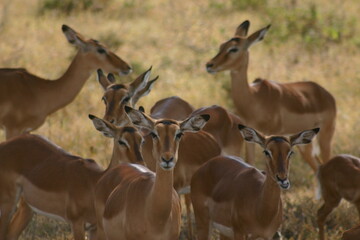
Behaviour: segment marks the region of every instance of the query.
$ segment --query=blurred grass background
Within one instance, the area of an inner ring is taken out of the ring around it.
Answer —
[[[96,39],[106,44],[133,67],[135,71],[131,76],[119,78],[119,82],[128,82],[153,65],[153,76],[160,75],[160,79],[149,96],[139,102],[148,111],[157,100],[176,94],[197,107],[215,104],[224,106],[234,111],[232,101],[229,97],[230,77],[228,72],[210,75],[205,72],[205,63],[216,54],[221,43],[233,36],[236,27],[247,18],[251,21],[250,33],[270,24],[271,28],[264,40],[252,48],[249,69],[249,80],[261,77],[281,82],[312,80],[322,85],[336,97],[338,110],[337,127],[333,145],[333,153],[349,153],[360,157],[360,148],[358,142],[360,135],[359,119],[360,115],[360,23],[359,19],[360,5],[359,0],[316,0],[199,0],[195,1],[139,0],[27,0],[0,0],[0,67],[24,67],[34,74],[50,79],[55,79],[65,71],[76,51],[67,42],[61,31],[61,24],[67,24],[87,37]],[[103,116],[102,90],[96,81],[94,73],[73,103],[49,117],[44,125],[34,132],[45,136],[71,153],[93,158],[105,167],[111,155],[111,142],[95,130],[87,117],[88,113]],[[292,189],[284,194],[284,206],[285,216],[282,231],[285,239],[317,239],[316,212],[321,202],[314,199],[315,178],[311,170],[297,155],[292,162],[291,177]],[[70,239],[69,226],[37,215],[21,239]],[[329,218],[327,228],[329,239],[339,239],[343,230],[351,227],[359,221],[354,207],[344,202]],[[261,159],[256,164],[261,167]],[[0,138],[4,139],[3,131]]]

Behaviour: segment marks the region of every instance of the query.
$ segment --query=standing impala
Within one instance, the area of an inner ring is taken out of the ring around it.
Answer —
[[[210,115],[199,115],[191,117],[183,121],[179,121],[167,119],[155,120],[141,112],[126,106],[125,109],[133,124],[150,132],[153,139],[153,154],[156,161],[156,174],[142,167],[125,165],[120,165],[110,171],[100,179],[96,187],[96,207],[98,211],[98,239],[106,239],[111,240],[115,239],[170,240],[177,239],[180,231],[180,221],[181,211],[179,199],[177,194],[173,187],[173,174],[174,168],[177,162],[179,143],[182,136],[186,131],[196,132],[200,130],[206,123]]]
[[[0,144],[0,240],[16,240],[31,220],[33,212],[63,220],[70,223],[75,240],[84,240],[85,234],[84,225],[96,225],[96,214],[94,206],[94,191],[96,183],[104,173],[108,172],[110,168],[116,165],[121,161],[139,163],[143,162],[141,151],[142,135],[133,127],[117,127],[94,116],[90,116],[96,127],[109,136],[120,146],[121,153],[118,159],[113,158],[107,170],[103,171],[93,160],[71,155],[42,137],[28,134],[16,137]],[[19,199],[21,199],[17,210],[13,215]],[[90,232],[90,239],[94,238],[94,233]]]
[[[16,69],[0,69],[0,126],[5,128],[6,139],[34,130],[41,126],[45,120],[47,116],[72,102],[94,70],[102,68],[109,72],[119,73],[125,75],[130,73],[131,69],[129,65],[108,49],[97,41],[91,39],[87,40],[81,35],[66,25],[62,25],[62,30],[69,42],[78,48],[78,52],[72,61],[68,69],[59,79],[52,81],[46,80],[30,73],[25,69],[20,68]]]
[[[318,137],[318,141],[321,152],[322,162],[326,162],[330,159],[331,151],[331,142],[335,130],[336,110],[335,98],[327,91],[316,83],[312,82],[279,83],[262,79],[258,79],[249,85],[247,77],[248,64],[249,60],[249,48],[256,43],[263,39],[270,26],[263,28],[247,37],[248,28],[250,24],[249,21],[244,21],[237,29],[234,37],[222,44],[218,54],[205,65],[209,73],[215,73],[221,71],[230,70],[231,76],[231,95],[240,118],[244,120],[244,124],[252,127],[268,135],[278,134],[283,135],[296,133],[304,129],[308,129],[319,127],[321,130]],[[312,155],[312,144],[307,144],[304,149],[300,149],[305,161],[316,171],[318,163]]]
[[[318,178],[320,185],[321,192],[324,202],[317,214],[317,219],[319,230],[319,240],[325,240],[324,226],[326,218],[340,202],[342,198],[354,204],[357,208],[360,221],[360,159],[354,156],[342,154],[334,157],[326,163],[319,167],[318,174]],[[356,228],[351,231],[354,235],[356,232]],[[360,237],[360,232],[358,229],[357,233]],[[352,235],[349,232],[348,235]]]
[[[277,136],[266,137],[260,134],[253,129],[239,125],[239,128],[245,140],[259,144],[264,150],[266,165],[266,172],[264,173],[253,167],[245,163],[239,158],[227,156],[219,156],[214,158],[203,165],[194,175],[191,182],[191,197],[194,209],[198,238],[200,240],[208,240],[213,227],[218,229],[223,239],[233,239],[237,240],[254,239],[272,239],[282,222],[282,214],[281,189],[289,189],[290,183],[288,178],[289,174],[289,159],[293,153],[292,149],[293,145],[310,143],[312,139],[319,130],[318,128],[300,133],[289,137]]]

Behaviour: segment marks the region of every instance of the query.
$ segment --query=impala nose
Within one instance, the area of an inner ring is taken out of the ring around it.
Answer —
[[[277,175],[276,174],[276,179],[280,187],[284,189],[289,189],[290,187],[290,183],[287,177],[283,178],[281,178]]]
[[[207,69],[211,68],[215,65],[211,63],[207,63],[206,66]]]
[[[161,157],[161,167],[166,170],[169,170],[173,168],[175,164],[174,163],[174,157],[170,157],[164,158],[166,157]]]

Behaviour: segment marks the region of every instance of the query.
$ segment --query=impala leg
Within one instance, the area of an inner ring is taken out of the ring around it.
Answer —
[[[245,142],[245,146],[246,150],[245,159],[246,162],[252,165],[254,165],[255,161],[255,144],[253,143]]]
[[[309,144],[298,146],[298,150],[299,149],[301,154],[303,158],[309,165],[314,171],[315,172],[316,172],[318,168],[318,164],[316,160],[312,154],[313,147],[313,143],[309,143]]]
[[[329,202],[325,202],[318,211],[317,214],[317,220],[319,231],[319,239],[321,240],[325,240],[324,226],[326,218],[339,203],[340,202],[340,198],[335,201]]]
[[[21,234],[22,232],[27,226],[31,220],[33,215],[33,212],[26,202],[21,197],[18,207],[18,209],[14,215],[11,221],[9,229],[8,234],[7,233],[8,240],[17,240]]]
[[[16,209],[16,203],[18,202],[19,196],[20,198],[21,189],[17,188],[11,184],[7,182],[0,179],[0,190],[1,188],[0,197],[0,239],[6,239],[7,234],[11,219]]]
[[[74,237],[74,240],[84,240],[85,238],[84,222],[79,220],[75,221],[72,221],[72,225],[71,226]]]
[[[324,163],[330,160],[331,156],[331,144],[335,129],[335,126],[331,126],[320,131],[318,135],[318,141],[320,149],[321,155],[322,163]]]
[[[192,240],[193,238],[192,222],[191,219],[191,199],[190,194],[185,194],[184,196],[186,208],[187,218],[188,234],[188,239]]]
[[[206,197],[196,196],[191,195],[191,198],[193,206],[195,218],[197,233],[198,240],[208,240],[211,232],[211,228],[210,223],[211,223],[209,214],[209,210],[205,203],[206,199]]]

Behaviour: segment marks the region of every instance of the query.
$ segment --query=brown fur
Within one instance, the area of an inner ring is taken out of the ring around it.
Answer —
[[[23,69],[0,69],[0,126],[4,127],[7,139],[36,129],[42,125],[47,116],[61,108],[72,102],[86,81],[89,77],[91,72],[100,67],[105,69],[110,72],[118,72],[129,73],[130,68],[128,64],[107,49],[106,57],[101,56],[97,51],[98,48],[106,49],[105,47],[91,40],[84,40],[82,36],[70,28],[66,26],[63,30],[66,36],[77,37],[78,40],[73,42],[80,48],[66,72],[58,80],[50,81],[34,75]]]

